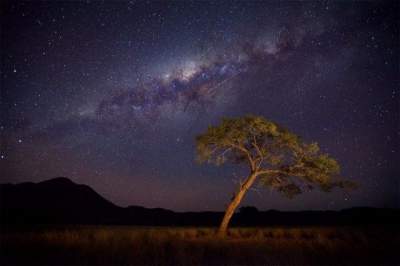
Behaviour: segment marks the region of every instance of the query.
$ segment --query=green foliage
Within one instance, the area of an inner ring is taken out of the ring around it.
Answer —
[[[197,153],[199,162],[208,162],[220,165],[226,162],[240,163],[249,165],[252,174],[259,176],[262,185],[275,189],[289,198],[299,194],[306,189],[317,187],[325,191],[330,191],[333,187],[348,188],[355,188],[355,183],[339,179],[340,167],[337,161],[328,155],[321,153],[318,144],[314,142],[309,144],[302,141],[301,138],[279,125],[262,117],[249,115],[244,117],[236,118],[224,118],[219,126],[210,126],[204,134],[199,135],[196,139]]]

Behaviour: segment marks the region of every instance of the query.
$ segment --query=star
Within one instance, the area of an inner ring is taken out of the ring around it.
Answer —
[[[23,179],[40,182],[42,177],[66,175],[98,189],[118,204],[125,206],[139,204],[176,210],[221,210],[234,189],[231,180],[233,167],[239,180],[241,173],[235,166],[215,169],[210,165],[200,166],[196,164],[196,136],[227,117],[238,117],[248,114],[260,115],[272,120],[298,135],[307,142],[318,142],[323,152],[330,154],[340,163],[342,176],[358,182],[362,188],[351,193],[351,198],[335,192],[329,196],[322,196],[313,191],[305,194],[296,208],[333,209],[363,205],[396,207],[393,183],[397,168],[398,147],[398,67],[399,49],[397,4],[389,1],[374,3],[341,3],[289,2],[275,3],[221,0],[212,3],[204,1],[188,5],[181,2],[110,3],[105,5],[70,3],[57,1],[5,3],[1,52],[3,64],[10,68],[2,74],[1,93],[1,155],[4,183]],[[295,205],[270,192],[268,199],[249,196],[247,204],[264,209],[291,209]],[[185,186],[199,188],[195,195],[185,194]],[[151,191],[153,195],[163,195],[152,199],[144,191]],[[132,186],[139,193],[131,194]],[[220,197],[209,197],[210,193]]]

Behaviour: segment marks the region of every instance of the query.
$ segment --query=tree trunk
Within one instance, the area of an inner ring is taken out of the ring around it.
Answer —
[[[219,227],[218,232],[218,236],[221,237],[225,237],[227,232],[228,225],[236,209],[240,203],[245,194],[252,185],[254,182],[257,176],[256,174],[252,173],[245,181],[240,187],[239,190],[230,203],[227,208],[223,219]]]

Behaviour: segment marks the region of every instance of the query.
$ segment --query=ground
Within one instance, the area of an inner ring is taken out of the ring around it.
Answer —
[[[399,231],[394,227],[375,226],[355,227],[274,227],[252,228],[236,228],[230,229],[228,237],[224,239],[219,239],[215,237],[216,228],[166,227],[101,226],[48,226],[28,229],[3,229],[1,235],[0,261],[2,265],[397,265],[400,261],[396,247],[400,247],[400,240]]]

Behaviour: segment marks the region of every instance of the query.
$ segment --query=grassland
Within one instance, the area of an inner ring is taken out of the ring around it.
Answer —
[[[396,228],[373,227],[279,227],[257,228],[232,228],[227,239],[219,239],[214,236],[215,228],[187,228],[112,226],[76,226],[78,227],[39,228],[28,230],[3,230],[1,234],[0,261],[1,265],[396,265],[400,263],[399,257],[400,237]]]

